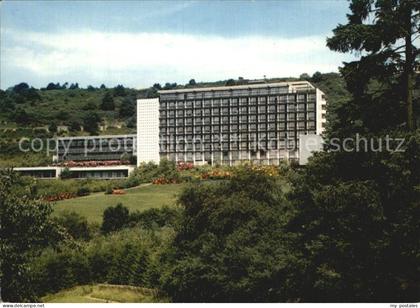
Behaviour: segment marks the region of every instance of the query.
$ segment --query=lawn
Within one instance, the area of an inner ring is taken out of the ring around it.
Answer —
[[[66,290],[61,291],[55,294],[44,296],[41,300],[42,302],[51,303],[143,303],[166,302],[167,300],[162,298],[158,298],[156,294],[157,292],[151,289],[120,285],[115,285],[100,284],[96,285],[91,285],[79,286]]]
[[[130,189],[128,189],[124,195],[105,195],[103,192],[99,193],[95,193],[88,196],[76,198],[60,201],[53,205],[54,211],[54,215],[58,215],[65,211],[74,211],[87,218],[89,222],[101,223],[103,211],[108,207],[121,203],[132,211],[138,210],[139,211],[161,207],[165,205],[171,206],[175,204],[177,195],[186,184],[179,184],[157,185],[147,184],[142,186]]]

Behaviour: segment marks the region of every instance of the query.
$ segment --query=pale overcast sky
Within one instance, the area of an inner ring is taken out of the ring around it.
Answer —
[[[289,0],[267,1],[51,1],[5,1],[0,2],[1,16],[1,89],[6,88],[23,81],[38,88],[50,82],[78,82],[82,87],[90,84],[97,86],[103,83],[108,86],[123,85],[138,88],[151,86],[155,83],[175,82],[184,84],[193,77],[196,81],[213,81],[239,77],[250,78],[298,76],[302,73],[338,71],[338,66],[350,57],[327,50],[325,40],[337,24],[345,22],[349,2],[342,0],[315,0],[295,1]]]

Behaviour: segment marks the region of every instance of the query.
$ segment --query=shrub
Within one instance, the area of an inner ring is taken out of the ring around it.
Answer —
[[[113,193],[113,189],[112,186],[108,186],[105,191],[105,194],[109,194],[108,195]]]
[[[65,212],[56,218],[55,218],[58,223],[65,228],[70,235],[75,239],[89,240],[90,236],[90,232],[88,223],[86,218],[82,216],[75,212]]]
[[[154,208],[140,212],[135,212],[130,214],[130,223],[135,224],[143,228],[149,229],[158,227],[160,228],[165,226],[169,226],[174,227],[176,224],[180,216],[180,209],[172,208],[165,206],[161,208]]]
[[[129,221],[129,212],[128,208],[119,203],[114,207],[109,207],[104,211],[103,216],[103,222],[101,228],[101,230],[104,234],[119,230],[123,228],[128,225]]]
[[[63,179],[68,179],[72,177],[72,174],[70,170],[67,167],[63,169],[60,174],[60,178]]]
[[[90,194],[90,189],[86,187],[80,187],[77,191],[77,196],[86,196]]]

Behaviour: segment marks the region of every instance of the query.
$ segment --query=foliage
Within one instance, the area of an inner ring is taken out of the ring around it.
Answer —
[[[65,179],[70,179],[72,176],[72,174],[70,170],[69,171],[69,167],[68,169],[67,167],[63,169],[60,174],[60,178],[64,180]]]
[[[346,80],[348,88],[354,97],[351,103],[343,107],[343,114],[353,121],[352,125],[361,130],[366,129],[377,132],[404,124],[410,130],[414,130],[413,95],[413,89],[415,85],[414,74],[414,67],[419,64],[418,51],[414,43],[420,31],[419,20],[420,5],[416,0],[398,1],[382,1],[366,0],[364,1],[352,1],[350,5],[351,12],[348,16],[348,23],[344,25],[338,25],[333,31],[334,35],[327,40],[327,44],[330,49],[341,52],[358,52],[363,55],[358,60],[345,64],[341,71]],[[379,81],[381,86],[374,86]]]
[[[103,216],[103,220],[101,230],[104,234],[119,230],[126,226],[129,220],[129,210],[120,203],[113,207],[109,207],[104,211]]]
[[[166,257],[165,275],[162,279],[163,284],[162,288],[177,302],[255,302],[276,301],[284,299],[279,291],[281,280],[293,256],[286,248],[287,235],[282,232],[287,221],[288,204],[283,196],[281,185],[278,178],[267,176],[262,172],[254,170],[247,165],[237,170],[231,180],[214,183],[197,183],[186,189],[178,199],[184,210],[171,251]]]
[[[62,226],[67,230],[68,234],[72,236],[74,239],[81,240],[86,240],[90,239],[90,232],[87,220],[86,218],[73,211],[72,213],[67,211],[54,218],[57,223]]]
[[[98,236],[88,242],[80,243],[77,250],[63,245],[57,249],[45,249],[41,256],[33,260],[31,264],[34,287],[38,292],[39,296],[55,292],[78,285],[93,283],[114,283],[152,288],[156,287],[159,279],[158,264],[161,255],[172,237],[172,231],[168,229],[163,229],[158,232],[147,231],[137,228],[130,228],[104,236]]]
[[[112,95],[109,93],[111,92],[106,92],[106,93],[102,100],[101,106],[100,106],[102,110],[107,111],[111,111],[115,109],[115,104]]]
[[[420,232],[419,225],[414,223],[420,219],[419,205],[420,163],[420,136],[418,132],[416,137],[405,136],[408,141],[405,153],[392,152],[364,153],[321,153],[294,177],[290,199],[297,210],[287,229],[297,235],[293,250],[300,255],[299,261],[293,265],[296,269],[295,280],[299,282],[296,287],[296,297],[303,301],[365,302],[418,301],[420,269],[418,265],[418,256],[415,252],[420,248],[417,234]]]
[[[90,191],[88,187],[80,187],[77,191],[77,196],[86,196],[90,194]]]
[[[99,128],[98,124],[101,120],[100,116],[95,112],[88,112],[83,118],[83,124],[84,130],[92,134],[97,134]]]
[[[33,199],[33,193],[28,188],[27,183],[13,173],[8,171],[0,171],[0,268],[1,290],[1,297],[4,301],[19,302],[34,301],[36,298],[36,290],[32,284],[31,278],[29,274],[30,267],[28,263],[42,248],[55,243],[60,239],[65,238],[65,233],[49,218],[52,210],[48,204]]]

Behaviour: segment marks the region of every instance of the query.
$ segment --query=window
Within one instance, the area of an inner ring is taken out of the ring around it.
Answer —
[[[261,97],[259,97],[259,103],[261,104],[265,104],[267,100],[265,96]]]
[[[266,124],[258,124],[258,130],[266,130],[267,128]]]
[[[305,120],[305,113],[300,112],[298,113],[297,114],[297,120],[300,121]]]
[[[276,111],[276,106],[274,105],[269,105],[268,108],[268,112],[271,113],[275,113]]]
[[[240,98],[240,102],[239,100],[240,105],[247,105],[248,103],[248,99],[246,98]]]
[[[240,115],[240,123],[246,123],[247,121],[247,116],[246,115],[242,115],[241,117]]]
[[[220,113],[220,112],[219,108],[213,108],[212,111],[212,115],[219,115]]]
[[[227,116],[223,116],[222,119],[222,124],[229,124],[229,117]]]
[[[192,108],[193,106],[193,102],[191,101],[187,101],[185,104],[185,108]]]
[[[201,109],[198,109],[194,110],[194,116],[202,116],[202,110]]]
[[[205,116],[209,116],[211,114],[211,110],[208,108],[206,109],[204,109],[204,114]]]
[[[177,104],[177,108],[180,108],[178,109],[184,108],[184,102],[182,101],[178,101]]]
[[[211,107],[211,100],[207,99],[205,100],[204,101],[204,107]]]
[[[249,118],[249,122],[253,123],[256,122],[256,117],[257,119],[256,115],[250,115]]]
[[[184,115],[184,110],[177,110],[176,115],[177,113],[177,117],[183,117]]]
[[[194,103],[194,107],[197,108],[201,108],[202,106],[202,101],[200,100],[196,100]]]
[[[258,121],[261,122],[265,122],[266,120],[266,115],[265,114],[262,114],[258,115]]]
[[[250,106],[249,109],[249,113],[256,113],[257,107],[255,106]]]
[[[268,121],[275,121],[276,119],[276,115],[274,114],[269,114],[268,117]]]
[[[222,99],[222,106],[229,106],[229,99]]]
[[[230,123],[238,123],[238,117],[236,116],[231,116],[230,119]]]
[[[230,109],[230,114],[236,115],[236,113],[237,115],[239,111],[237,107],[234,107]]]

